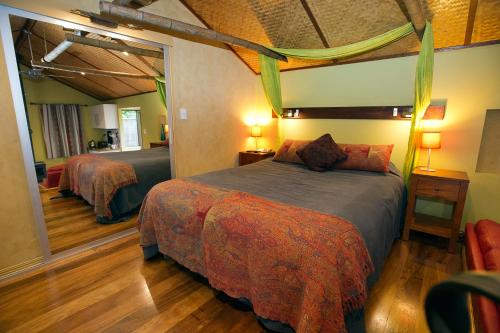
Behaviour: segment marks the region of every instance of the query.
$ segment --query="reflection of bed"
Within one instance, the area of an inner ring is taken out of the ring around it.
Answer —
[[[136,151],[101,154],[91,154],[76,156],[75,160],[84,160],[86,168],[79,165],[70,184],[60,187],[61,190],[70,190],[81,196],[96,207],[97,221],[105,223],[116,221],[121,217],[137,209],[141,204],[148,191],[155,185],[171,178],[169,149],[165,147],[156,148]],[[122,167],[129,172],[129,178],[134,178],[134,181],[116,182],[113,189],[109,192],[112,198],[104,199],[96,194],[100,183],[98,183],[99,176],[109,183],[109,179]],[[90,190],[84,191],[85,183],[92,182]],[[71,159],[66,166],[65,173],[71,163]],[[75,188],[75,182],[80,182],[79,186]],[[98,207],[105,207],[105,209],[98,209]]]
[[[375,281],[391,248],[394,239],[399,236],[402,218],[404,186],[401,178],[395,168],[391,166],[391,172],[387,174],[360,171],[338,170],[321,173],[311,171],[302,165],[278,163],[269,159],[250,165],[191,177],[190,181],[225,189],[244,192],[276,202],[304,208],[346,219],[356,227],[362,237],[374,265],[375,271],[369,278],[369,285]],[[151,230],[145,230],[151,227],[144,224],[144,216],[149,206],[166,206],[168,202],[152,202],[156,199],[161,201],[160,196],[152,196],[156,189],[164,185],[160,184],[152,190],[146,199],[139,219],[141,223],[141,240],[146,258],[158,251],[178,261],[189,268],[190,258],[182,258],[181,249],[163,250],[162,243],[172,242],[168,235],[151,236]],[[169,216],[155,216],[154,228],[157,234]],[[194,248],[190,249],[190,253],[203,252],[194,240]],[[172,228],[174,233],[183,233],[182,226],[176,225]],[[177,241],[175,246],[181,246]]]

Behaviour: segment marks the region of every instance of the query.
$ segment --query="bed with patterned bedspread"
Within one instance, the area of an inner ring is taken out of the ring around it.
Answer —
[[[205,276],[213,287],[223,291],[232,297],[249,299],[258,316],[288,324],[298,332],[330,332],[359,330],[360,319],[346,320],[353,311],[361,310],[368,293],[368,288],[376,279],[395,239],[400,233],[404,199],[404,186],[398,171],[391,165],[391,172],[386,174],[360,171],[338,170],[321,173],[311,171],[300,165],[280,163],[266,160],[251,165],[158,184],[148,194],[139,214],[138,227],[141,232],[141,242],[146,259],[158,252],[170,257],[191,270]]]
[[[67,162],[62,173],[59,184],[59,190],[66,195],[79,195],[95,208],[97,222],[112,223],[120,221],[123,217],[140,207],[144,198],[150,189],[155,185],[171,178],[169,149],[165,146],[146,150],[100,154],[84,154],[71,157]]]

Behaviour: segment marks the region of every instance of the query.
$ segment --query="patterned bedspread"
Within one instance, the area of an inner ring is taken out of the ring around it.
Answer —
[[[141,245],[145,247],[157,244],[161,253],[167,255],[192,270],[206,276],[213,287],[223,291],[233,297],[245,297],[251,301],[255,312],[260,316],[290,324],[297,332],[345,332],[344,316],[357,309],[361,309],[367,297],[366,279],[374,269],[364,242],[355,226],[339,217],[264,199],[246,193],[219,188],[186,180],[174,180],[157,185],[149,193],[139,213],[138,227],[141,232]]]
[[[103,158],[94,154],[81,154],[83,155],[74,156],[69,159],[66,164],[60,179],[59,186],[59,191],[70,190],[75,194],[81,196],[93,206],[96,215],[111,218],[112,214],[109,205],[116,191],[121,188],[138,182],[134,169],[130,164],[124,162],[111,160]]]

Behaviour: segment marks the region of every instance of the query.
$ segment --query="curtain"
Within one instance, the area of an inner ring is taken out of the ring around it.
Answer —
[[[166,85],[165,78],[163,77],[157,77],[156,76],[155,81],[157,92],[161,100],[162,104],[166,107],[166,90],[165,83]]]
[[[315,60],[320,60],[342,58],[357,55],[386,45],[402,38],[408,35],[414,31],[413,27],[411,23],[407,24],[370,39],[352,44],[334,48],[320,49],[293,49],[269,48],[276,52],[289,57],[302,59]],[[276,114],[281,117],[282,111],[282,107],[281,90],[277,60],[261,54],[259,54],[259,59],[261,71],[261,78],[266,97]]]
[[[432,28],[431,24],[427,21],[418,58],[415,77],[415,87],[413,109],[408,147],[404,165],[403,172],[405,183],[408,187],[411,173],[414,167],[415,161],[418,161],[419,155],[419,149],[420,136],[422,128],[422,119],[426,110],[430,103],[433,77],[434,53],[434,42]]]
[[[83,146],[82,130],[80,118],[80,110],[79,105],[73,104],[42,104],[42,116],[43,134],[46,150],[47,158],[52,159],[62,157],[67,157],[83,153]]]

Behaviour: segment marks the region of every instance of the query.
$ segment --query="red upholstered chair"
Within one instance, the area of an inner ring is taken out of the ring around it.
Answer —
[[[60,164],[60,165],[53,166],[47,169],[47,179],[46,186],[49,188],[57,187],[59,185],[59,181],[61,174],[64,169],[65,165],[64,164]]]
[[[465,233],[467,266],[469,270],[495,271],[500,273],[500,225],[494,221],[490,220],[480,220],[475,224],[467,223]],[[474,316],[477,328],[480,333],[496,333],[500,332],[500,306],[483,297],[472,296]]]

